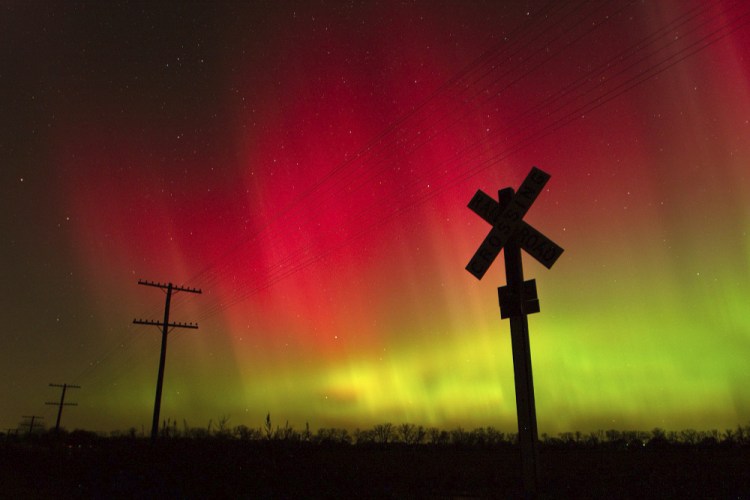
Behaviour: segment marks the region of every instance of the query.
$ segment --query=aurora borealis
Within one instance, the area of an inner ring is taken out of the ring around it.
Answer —
[[[63,426],[105,431],[150,425],[160,340],[157,328],[133,325],[133,318],[163,319],[164,293],[137,285],[138,278],[202,288],[203,294],[175,294],[171,320],[198,323],[201,328],[170,333],[161,416],[196,426],[229,415],[231,425],[259,426],[266,415],[298,427],[364,427],[383,422],[515,429],[513,374],[508,321],[500,321],[496,288],[505,282],[500,258],[480,282],[463,269],[490,227],[465,206],[478,188],[494,196],[501,187],[517,187],[534,164],[553,176],[524,219],[566,250],[550,271],[524,255],[525,278],[536,278],[542,312],[529,317],[539,432],[667,428],[723,429],[750,421],[750,235],[750,7],[739,1],[414,2],[301,2],[209,3],[9,2],[0,8],[0,153],[2,161],[2,405],[0,425],[12,429],[24,415],[43,415],[53,425],[58,393],[48,382],[80,384],[63,416]]]

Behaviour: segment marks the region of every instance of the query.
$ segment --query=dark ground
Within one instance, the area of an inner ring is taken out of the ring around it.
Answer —
[[[0,498],[392,498],[523,498],[518,448],[509,445],[490,447],[464,447],[456,445],[357,445],[268,442],[211,439],[203,440],[176,439],[163,441],[154,446],[144,439],[104,439],[78,442],[64,441],[25,441],[0,443]],[[630,448],[594,447],[541,447],[540,452],[540,498],[750,498],[750,449],[746,447],[718,446],[704,447],[698,445]]]

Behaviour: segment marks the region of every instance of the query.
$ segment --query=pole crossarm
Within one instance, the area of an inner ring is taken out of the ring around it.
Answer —
[[[198,323],[181,323],[171,322],[166,324],[167,327],[172,328],[183,328],[198,329]],[[153,326],[164,327],[164,323],[160,321],[152,320],[134,319],[133,322],[134,324],[147,325]]]
[[[140,285],[150,286],[165,289],[171,288],[173,292],[180,291],[188,292],[193,293],[202,294],[202,290],[195,288],[175,285],[167,283],[167,284],[156,282],[144,280],[139,280],[138,283]]]

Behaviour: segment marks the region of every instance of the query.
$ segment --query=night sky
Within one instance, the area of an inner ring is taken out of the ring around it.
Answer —
[[[60,392],[48,383],[79,384],[68,395],[62,426],[102,431],[150,426],[161,336],[158,327],[132,324],[134,317],[162,321],[165,293],[137,283],[141,279],[200,288],[203,294],[176,293],[170,320],[199,323],[199,330],[177,329],[170,333],[161,416],[198,428],[227,415],[230,425],[260,426],[267,412],[280,425],[361,428],[384,422],[515,430],[515,403],[509,325],[499,314],[496,288],[506,283],[501,257],[480,282],[463,269],[491,227],[466,207],[478,188],[496,197],[498,189],[518,186],[534,164],[552,176],[524,219],[566,250],[551,271],[524,255],[525,275],[537,281],[542,312],[529,317],[539,432],[607,429],[722,429],[750,422],[750,174],[750,6],[744,1],[414,1],[370,2],[4,2],[0,9],[0,186],[1,268],[0,428],[15,428],[24,415],[42,415],[53,426]]]

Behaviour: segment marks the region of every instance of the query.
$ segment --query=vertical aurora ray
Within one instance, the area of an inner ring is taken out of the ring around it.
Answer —
[[[75,257],[76,281],[92,313],[69,333],[88,347],[65,355],[99,361],[95,346],[111,355],[81,375],[79,426],[107,430],[149,422],[158,353],[158,333],[127,326],[134,316],[159,317],[164,297],[137,288],[137,278],[179,282],[204,289],[201,297],[174,296],[174,320],[200,322],[199,331],[170,336],[162,415],[196,425],[230,414],[232,424],[259,425],[266,412],[295,425],[362,427],[385,421],[437,425],[515,427],[515,408],[509,332],[498,311],[495,289],[505,282],[498,262],[480,283],[463,269],[489,227],[465,207],[477,187],[491,194],[506,186],[516,187],[534,164],[553,175],[525,219],[566,249],[551,271],[524,257],[527,277],[537,279],[542,313],[529,318],[540,432],[605,428],[723,428],[746,422],[750,414],[746,360],[750,347],[749,195],[750,37],[746,26],[629,89],[618,88],[691,42],[738,18],[745,11],[736,2],[670,2],[635,6],[619,2],[600,8],[557,5],[544,15],[514,7],[416,3],[404,6],[236,8],[207,16],[206,27],[182,34],[182,44],[123,38],[136,45],[115,71],[102,61],[90,93],[73,77],[60,84],[65,94],[79,97],[53,103],[68,125],[49,134],[61,209],[70,215],[69,250]],[[465,75],[459,72],[495,44],[500,55]],[[109,87],[107,70],[138,89]],[[644,41],[677,18],[686,23]],[[639,49],[610,61],[640,41]]]

